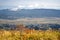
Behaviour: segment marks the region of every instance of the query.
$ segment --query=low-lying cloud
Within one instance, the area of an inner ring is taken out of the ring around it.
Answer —
[[[35,23],[39,24],[44,23],[51,23],[56,24],[60,24],[60,18],[22,18],[20,19],[12,20],[8,20],[0,19],[0,23],[4,23],[17,24],[27,24],[31,23],[35,24]]]

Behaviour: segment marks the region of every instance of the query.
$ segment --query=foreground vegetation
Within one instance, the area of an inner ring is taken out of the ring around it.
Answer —
[[[23,31],[11,30],[13,31],[9,30],[8,31],[6,30],[0,30],[0,40],[60,40],[60,32],[55,30],[56,31],[50,30],[43,31],[39,30],[21,30]]]

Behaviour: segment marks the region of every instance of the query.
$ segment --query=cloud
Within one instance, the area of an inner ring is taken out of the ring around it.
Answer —
[[[14,11],[18,10],[18,8],[11,8],[10,10]]]
[[[22,19],[10,20],[0,19],[0,23],[8,23],[13,24],[17,24],[24,23],[22,24],[27,23],[32,23],[30,24],[35,23],[39,24],[44,23],[51,23],[56,24],[60,24],[60,18],[20,18]]]
[[[1,8],[0,9],[4,8],[11,8],[12,6],[13,9],[21,8],[21,9],[25,8],[23,9],[28,9],[41,8],[48,8],[52,9],[50,8],[56,9],[60,9],[60,0],[0,0],[0,4]],[[15,5],[16,7],[17,8],[13,8]],[[5,6],[6,6],[7,7],[5,7]],[[10,7],[9,7],[9,6],[10,6]]]
[[[34,3],[22,4],[24,5],[21,4],[16,7],[17,8],[14,8],[10,9],[15,11],[19,9],[38,9],[42,8],[51,9],[60,9],[60,4],[56,3],[48,3],[42,2],[38,3],[34,2]]]

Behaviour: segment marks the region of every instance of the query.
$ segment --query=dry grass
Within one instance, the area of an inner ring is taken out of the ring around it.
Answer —
[[[60,40],[60,32],[56,31],[49,30],[45,31],[41,31],[33,30],[29,30],[25,31],[27,30],[20,32],[21,31],[11,30],[13,31],[9,30],[9,31],[4,30],[0,30],[0,40]]]

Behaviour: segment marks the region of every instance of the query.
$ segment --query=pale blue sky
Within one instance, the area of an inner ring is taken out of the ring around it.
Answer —
[[[5,9],[10,8],[8,9],[12,8],[16,8],[14,9],[21,8],[49,8],[53,9],[51,8],[56,9],[60,9],[60,0],[0,0],[0,9]]]

